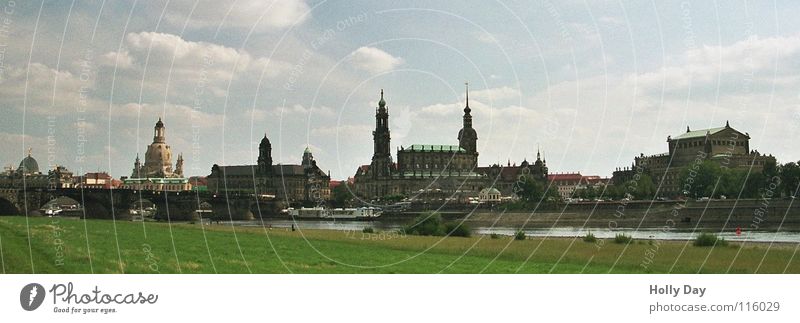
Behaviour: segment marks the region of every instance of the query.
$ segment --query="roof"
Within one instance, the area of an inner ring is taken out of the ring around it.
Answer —
[[[498,176],[500,180],[509,181],[515,181],[523,167],[521,166],[497,166],[496,168],[499,174],[493,174],[493,166],[489,166],[487,167],[477,167],[476,172],[482,174],[492,177],[493,176]]]
[[[479,194],[501,194],[501,192],[495,188],[491,187],[493,188],[485,188],[479,192],[481,193]]]
[[[236,165],[234,166],[217,166],[222,175],[227,176],[253,176],[257,173],[258,165]],[[305,175],[304,168],[302,165],[284,165],[281,164],[277,165],[272,165],[273,174],[280,175]]]
[[[725,127],[719,127],[715,128],[703,129],[692,131],[686,132],[671,139],[676,140],[694,138],[698,138],[705,137],[707,133],[714,134],[723,130],[727,128]]]
[[[112,175],[111,177],[107,172],[89,172],[82,176],[82,177],[86,178],[103,179],[112,179]]]
[[[25,174],[38,173],[39,171],[39,167],[37,162],[34,158],[29,155],[23,159],[20,163],[18,169],[18,171]]]
[[[401,148],[401,151],[427,151],[448,152],[465,152],[467,151],[457,145],[434,145],[418,144],[414,144],[409,147]]]
[[[583,179],[583,176],[579,173],[566,173],[564,174],[549,174],[548,176],[548,180],[552,181],[556,180],[565,181],[570,180],[575,181],[579,181]]]

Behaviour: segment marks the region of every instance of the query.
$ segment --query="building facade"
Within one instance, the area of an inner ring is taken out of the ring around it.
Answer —
[[[721,166],[733,169],[748,170],[757,173],[762,172],[767,162],[775,162],[775,157],[761,154],[756,150],[751,150],[749,143],[750,137],[748,133],[743,133],[733,128],[727,121],[725,126],[721,127],[697,130],[693,131],[687,126],[685,133],[667,137],[668,149],[666,153],[648,156],[641,154],[635,158],[630,168],[617,169],[614,173],[613,182],[617,184],[623,183],[632,179],[636,173],[644,173],[651,176],[656,186],[660,186],[659,195],[664,196],[676,196],[682,194],[681,172],[688,166],[696,162],[709,160],[717,163]]]
[[[15,170],[10,166],[6,168],[0,177],[0,188],[48,189],[72,188],[75,186],[72,172],[62,166],[57,165],[45,173],[41,172],[37,161],[32,155],[32,149],[28,149],[28,154],[19,164]]]
[[[281,201],[296,202],[322,202],[330,199],[330,175],[321,170],[309,148],[305,148],[300,164],[273,164],[271,153],[272,149],[270,141],[265,134],[259,145],[259,156],[255,165],[220,166],[216,164],[212,166],[211,174],[206,177],[207,190],[215,193],[224,192],[246,194],[254,194],[265,197],[273,197]]]
[[[594,175],[586,176],[579,173],[561,173],[557,174],[552,174],[548,175],[548,182],[556,188],[561,198],[566,200],[575,197],[575,191],[577,190],[591,188],[602,190],[605,185],[609,183],[610,179]]]
[[[507,196],[513,195],[513,186],[518,180],[518,175],[537,176],[542,179],[546,179],[547,168],[542,160],[538,159],[536,164],[528,164],[526,160],[521,167],[506,168],[496,165],[489,167],[478,167],[477,132],[473,127],[473,121],[467,90],[462,126],[457,135],[458,145],[436,144],[417,144],[397,148],[397,162],[393,160],[390,149],[389,112],[382,90],[381,96],[375,112],[375,129],[373,133],[373,156],[370,164],[360,166],[356,171],[354,178],[355,194],[365,200],[378,200],[394,196],[401,196],[411,200],[433,200],[467,202],[472,198],[477,198],[482,190],[494,187]]]

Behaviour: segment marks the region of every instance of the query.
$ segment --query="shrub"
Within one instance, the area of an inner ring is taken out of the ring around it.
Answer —
[[[597,238],[590,232],[583,237],[583,241],[586,242],[593,243],[597,241]]]
[[[491,239],[499,239],[500,237],[500,235],[496,233],[491,233],[490,236]]]
[[[702,233],[698,235],[693,244],[694,246],[698,246],[702,247],[718,245],[719,246],[726,246],[728,242],[721,238],[719,238],[715,235],[710,233]]]
[[[445,231],[449,236],[462,237],[471,237],[471,230],[466,224],[462,223],[461,224],[457,223],[449,223],[445,225]]]
[[[405,228],[405,232],[412,235],[435,236],[441,236],[445,235],[445,229],[440,216],[438,213],[424,213],[413,220],[411,224]]]
[[[614,239],[614,242],[620,244],[627,244],[631,242],[632,241],[632,237],[624,234],[617,234]]]
[[[524,231],[520,230],[516,232],[514,239],[517,240],[524,240],[526,239],[526,235],[525,235]]]
[[[374,233],[374,229],[371,227],[366,227],[362,229],[362,233]]]

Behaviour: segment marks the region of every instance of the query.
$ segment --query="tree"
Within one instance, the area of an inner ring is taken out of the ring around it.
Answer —
[[[341,181],[340,184],[333,188],[331,193],[332,197],[332,203],[334,207],[344,207],[353,199],[353,194],[351,190],[345,181]]]
[[[722,172],[720,166],[715,162],[707,160],[698,165],[688,167],[681,171],[680,179],[682,184],[681,189],[686,191],[683,193],[694,197],[710,197],[714,193],[714,189],[720,179]]]
[[[789,162],[781,166],[779,170],[779,176],[781,180],[781,191],[787,196],[796,196],[798,188],[798,185],[800,185],[800,166],[798,166],[798,163],[793,162]]]
[[[516,187],[516,194],[524,201],[528,203],[536,203],[543,202],[558,201],[560,197],[554,184],[537,180],[531,177],[525,176],[520,183],[518,183]]]

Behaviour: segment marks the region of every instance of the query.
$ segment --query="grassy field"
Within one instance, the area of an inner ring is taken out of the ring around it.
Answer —
[[[178,224],[34,217],[0,217],[0,253],[3,273],[609,273],[800,273],[800,259],[795,260],[796,244],[732,244],[722,247],[694,247],[690,242],[674,241],[666,242],[636,241],[626,245],[603,239],[593,243],[563,238],[514,240],[510,237],[491,238],[487,235],[468,238],[404,236],[390,233],[364,234],[360,232],[326,231],[311,231],[293,232],[283,229],[242,228],[219,225]]]

